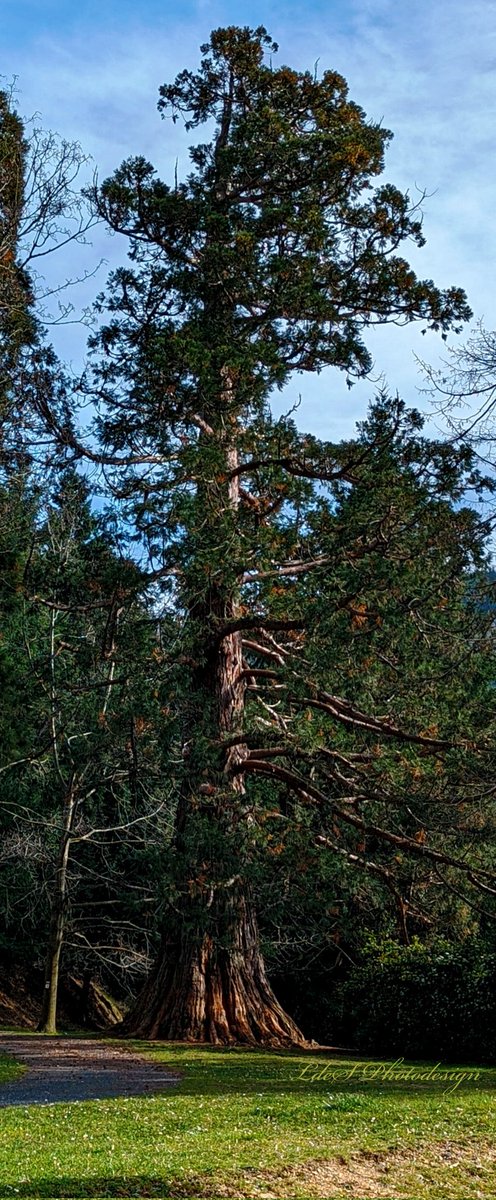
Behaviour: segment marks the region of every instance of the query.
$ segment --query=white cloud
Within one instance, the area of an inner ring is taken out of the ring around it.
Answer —
[[[493,278],[496,255],[494,141],[496,30],[494,0],[419,0],[413,6],[393,0],[345,0],[345,6],[290,11],[288,15],[277,5],[265,22],[280,44],[280,59],[302,68],[312,66],[318,57],[321,71],[328,66],[340,70],[349,81],[351,95],[373,120],[380,120],[396,133],[387,158],[387,176],[416,198],[416,187],[429,193],[424,205],[427,248],[408,254],[418,272],[445,286],[455,283],[465,287],[475,314],[496,326]],[[19,73],[22,111],[41,110],[44,124],[57,129],[66,137],[79,139],[105,175],[129,153],[143,153],[169,175],[177,155],[182,168],[187,167],[186,142],[182,128],[161,122],[156,110],[158,85],[198,59],[198,47],[220,16],[207,4],[199,4],[196,17],[187,23],[171,16],[166,27],[147,27],[145,18],[111,36],[94,25],[76,35],[55,34],[32,41],[22,62],[5,63],[4,70]],[[310,381],[296,380],[290,395],[303,391],[301,422],[331,436],[347,431],[350,423],[374,388],[362,383],[350,396],[342,380],[331,372]],[[442,343],[411,327],[376,331],[370,340],[378,372],[384,371],[391,387],[416,404],[418,380],[412,350],[432,359],[443,352]],[[249,4],[238,4],[228,19],[255,25],[260,18]],[[119,253],[116,243],[98,233],[97,251],[113,259]]]

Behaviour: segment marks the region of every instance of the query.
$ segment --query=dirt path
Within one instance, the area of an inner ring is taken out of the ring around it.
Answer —
[[[177,1083],[177,1076],[160,1065],[154,1065],[138,1054],[115,1048],[104,1043],[88,1039],[53,1038],[32,1036],[20,1037],[0,1035],[0,1053],[10,1054],[29,1069],[15,1081],[0,1085],[0,1107],[38,1105],[161,1093]]]

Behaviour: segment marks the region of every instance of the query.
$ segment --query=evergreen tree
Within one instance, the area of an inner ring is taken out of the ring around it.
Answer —
[[[2,604],[3,622],[0,661],[9,664],[11,685],[4,694],[0,769],[4,863],[0,904],[9,946],[15,933],[17,955],[22,961],[26,938],[37,965],[45,957],[46,988],[40,1026],[46,1033],[55,1031],[60,962],[67,931],[72,944],[65,966],[111,969],[142,954],[150,933],[136,922],[136,901],[154,889],[150,871],[154,853],[149,853],[143,834],[153,817],[155,837],[160,828],[166,829],[169,809],[165,774],[160,772],[156,730],[159,701],[153,697],[156,640],[154,620],[140,596],[142,581],[137,565],[120,555],[102,517],[91,514],[87,483],[70,470],[58,477],[38,508],[20,568],[14,561],[15,605]]]
[[[395,881],[401,855],[464,870],[464,860],[433,845],[440,832],[421,823],[430,787],[441,788],[435,765],[445,752],[455,775],[468,745],[446,700],[445,679],[453,680],[452,622],[464,622],[466,583],[453,581],[480,552],[481,534],[473,517],[455,514],[451,504],[471,475],[471,463],[406,438],[402,411],[378,406],[358,445],[336,447],[299,434],[290,420],[270,417],[269,395],[295,372],[338,366],[350,376],[367,374],[371,361],[362,336],[370,324],[419,320],[443,333],[469,314],[463,291],[419,280],[397,249],[405,239],[423,243],[420,217],[393,185],[371,186],[381,171],[389,135],[349,100],[344,79],[330,70],[320,79],[263,61],[276,50],[265,31],[230,28],[213,32],[197,74],[185,71],[161,91],[160,108],[193,129],[210,122],[212,138],[190,150],[193,169],[186,181],[167,186],[142,158],[132,159],[93,193],[96,209],[113,230],[131,238],[130,265],[116,272],[99,308],[108,318],[93,344],[99,352],[91,394],[97,398],[100,452],[84,447],[67,425],[62,434],[77,452],[106,463],[118,495],[148,550],[155,576],[177,620],[178,639],[163,660],[182,749],[169,906],[158,964],[125,1027],[143,1036],[271,1043],[300,1042],[304,1037],[278,1003],[267,979],[259,942],[254,896],[259,850],[282,824],[385,882],[405,923],[402,883]],[[424,632],[408,587],[420,586],[418,553],[425,551],[427,578],[421,589],[443,653],[443,669],[410,712],[413,682],[429,678],[428,653],[417,659]],[[374,644],[367,670],[353,658],[372,630]],[[406,818],[406,796],[419,778],[418,815]]]
[[[4,393],[7,380],[13,369],[21,348],[33,340],[35,329],[32,309],[34,299],[31,281],[21,261],[19,245],[25,198],[25,180],[27,165],[28,147],[22,122],[11,106],[10,98],[3,90],[0,94],[0,340],[1,386]]]

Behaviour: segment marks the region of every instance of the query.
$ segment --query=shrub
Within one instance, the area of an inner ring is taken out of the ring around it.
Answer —
[[[391,940],[369,936],[358,960],[346,980],[335,989],[329,1011],[332,1015],[331,1027],[322,1032],[327,1040],[339,1041],[374,1054],[435,1058],[456,1061],[477,1060],[492,1063],[496,1062],[496,952],[480,937],[473,937],[459,944],[440,940],[429,944],[415,938],[407,948]]]

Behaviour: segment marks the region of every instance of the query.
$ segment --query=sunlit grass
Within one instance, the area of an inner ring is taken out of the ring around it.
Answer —
[[[331,1159],[374,1164],[374,1155],[391,1155],[386,1189],[365,1194],[419,1200],[469,1200],[496,1196],[496,1158],[491,1163],[488,1149],[496,1132],[494,1105],[496,1071],[480,1070],[479,1078],[459,1081],[373,1078],[368,1065],[317,1054],[256,1052],[150,1044],[133,1044],[152,1062],[161,1062],[182,1075],[180,1084],[161,1096],[0,1110],[0,1195],[40,1198],[132,1196],[289,1196],[363,1197],[357,1189],[315,1191],[315,1180],[297,1171],[291,1176],[290,1165]],[[415,1159],[412,1154],[414,1147],[423,1147]]]

